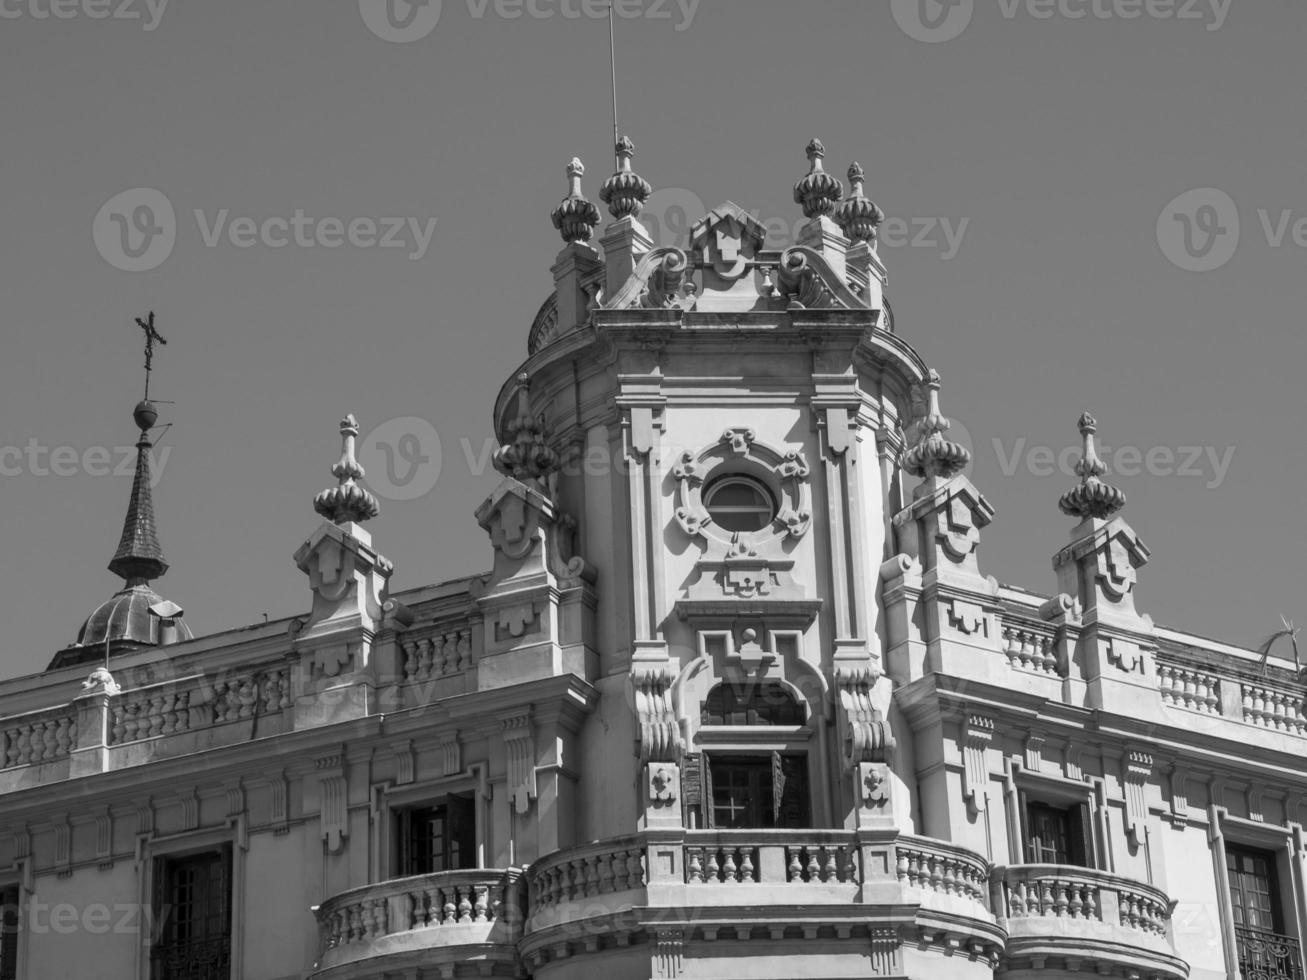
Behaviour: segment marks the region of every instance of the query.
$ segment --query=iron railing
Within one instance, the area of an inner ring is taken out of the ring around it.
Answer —
[[[179,942],[157,945],[152,950],[152,980],[230,980],[230,937],[223,936],[199,941]]]
[[[1243,980],[1303,980],[1302,960],[1299,942],[1296,938],[1265,931],[1242,927],[1235,927],[1239,965]]]

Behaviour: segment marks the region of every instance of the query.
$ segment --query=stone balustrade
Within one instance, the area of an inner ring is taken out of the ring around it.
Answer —
[[[402,878],[358,887],[334,896],[314,910],[319,929],[319,958],[315,968],[320,972],[361,959],[408,956],[418,952],[442,950],[456,960],[459,948],[476,946],[481,954],[486,944],[500,945],[505,961],[515,960],[514,944],[521,933],[523,896],[520,870],[478,869],[441,872]]]
[[[1209,671],[1184,666],[1159,660],[1157,664],[1158,687],[1163,701],[1172,706],[1210,714],[1221,714],[1221,679]]]
[[[1307,733],[1307,719],[1303,694],[1290,691],[1280,687],[1259,683],[1244,682],[1240,685],[1242,717],[1245,722],[1262,727],[1301,736]]]
[[[947,896],[955,895],[986,905],[989,891],[989,864],[974,853],[947,843],[923,838],[902,838],[896,848],[896,878],[910,887],[927,890]]]
[[[1001,631],[1003,650],[1013,668],[1055,676],[1060,674],[1058,658],[1052,632],[1045,627],[1018,620],[1004,620]]]
[[[0,730],[3,734],[3,769],[48,762],[67,757],[77,741],[77,718],[72,706],[67,705],[8,718],[0,722]]]
[[[1019,969],[1029,959],[1051,968],[1058,959],[1073,964],[1096,962],[1101,968],[1183,980],[1189,968],[1176,956],[1170,940],[1170,900],[1166,894],[1151,885],[1094,869],[1055,865],[1018,865],[995,869],[993,881],[993,904],[1008,933],[1007,960],[1011,969]]]
[[[415,631],[412,635],[406,634],[400,643],[400,648],[403,654],[403,684],[419,683],[465,672],[472,667],[472,635],[470,627],[454,625],[423,632]]]
[[[251,719],[257,715],[274,715],[291,705],[290,671],[281,665],[251,669],[213,679],[198,675],[124,692],[112,698],[111,711],[110,744],[121,744],[201,729],[206,727]]]

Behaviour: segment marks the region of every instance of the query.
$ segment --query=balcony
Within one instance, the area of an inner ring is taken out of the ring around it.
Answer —
[[[1003,949],[1003,936],[989,910],[989,865],[977,854],[944,842],[883,832],[772,830],[693,831],[668,829],[571,848],[538,861],[528,869],[529,900],[525,936],[520,946],[526,967],[538,978],[584,976],[573,963],[586,954],[660,943],[676,951],[694,941],[697,955],[730,956],[742,975],[774,976],[796,941],[807,941],[837,975],[865,975],[869,948],[891,972],[907,967],[897,957],[920,962],[951,954],[987,975]],[[631,955],[649,960],[649,950],[632,949]],[[923,964],[916,970],[927,976],[931,967]]]
[[[1244,927],[1236,927],[1235,931],[1240,971],[1244,980],[1303,980],[1302,960],[1298,939],[1291,937]]]
[[[332,897],[315,910],[320,934],[319,957],[311,976],[316,980],[374,980],[410,969],[476,961],[483,976],[516,976],[518,962],[515,944],[521,935],[522,894],[520,872],[516,870],[481,869],[432,873],[362,886]]]
[[[995,869],[993,903],[1008,934],[1006,965],[1009,970],[1032,969],[1042,975],[1061,970],[1069,972],[1117,967],[1130,974],[1182,980],[1188,976],[1188,966],[1175,952],[1170,939],[1170,898],[1153,886],[1092,869],[1053,865],[1021,865]]]

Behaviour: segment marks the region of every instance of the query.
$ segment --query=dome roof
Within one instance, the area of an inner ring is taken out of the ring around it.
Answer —
[[[77,646],[90,647],[123,643],[138,643],[144,645],[158,645],[159,617],[151,614],[150,607],[164,601],[148,584],[137,584],[123,589],[99,606],[83,624],[77,638]],[[193,635],[188,625],[179,615],[175,620],[177,628],[177,641],[192,640]]]

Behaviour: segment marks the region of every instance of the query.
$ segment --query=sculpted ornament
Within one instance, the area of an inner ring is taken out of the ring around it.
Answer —
[[[745,427],[734,427],[724,431],[717,441],[698,450],[685,452],[671,471],[676,485],[675,518],[685,534],[734,547],[737,554],[746,554],[749,547],[782,537],[801,538],[809,529],[812,517],[809,485],[810,469],[803,454],[796,450],[781,450],[757,441],[755,430]],[[769,526],[753,532],[728,532],[716,526],[704,503],[702,489],[711,478],[730,474],[751,477],[767,486],[776,502],[776,514]]]
[[[605,298],[601,305],[606,309],[654,308],[692,310],[697,305],[697,287],[691,278],[689,258],[684,251],[673,247],[654,248],[640,258],[627,282],[610,298]]]

